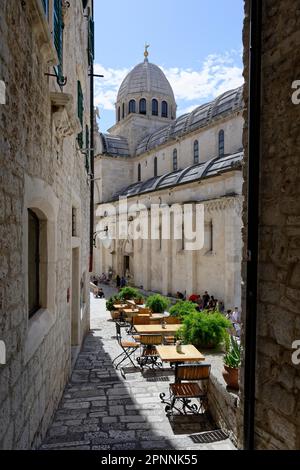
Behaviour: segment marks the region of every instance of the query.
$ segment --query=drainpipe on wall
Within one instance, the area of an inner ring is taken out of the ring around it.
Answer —
[[[255,392],[256,370],[256,342],[257,308],[258,254],[259,228],[259,191],[260,169],[260,151],[261,101],[261,45],[262,23],[262,0],[250,0],[250,38],[249,61],[249,99],[248,122],[248,209],[247,247],[248,253],[247,269],[245,342],[244,374],[244,449],[249,450],[254,449],[255,418]]]
[[[90,145],[91,149],[90,154],[90,173],[91,177],[90,182],[90,241],[89,264],[89,272],[93,272],[93,244],[94,222],[94,58],[91,63],[90,70],[90,130],[91,128]],[[94,0],[91,0],[91,15],[94,20]]]

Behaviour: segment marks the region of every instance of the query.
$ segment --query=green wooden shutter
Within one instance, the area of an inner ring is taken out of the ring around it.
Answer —
[[[83,112],[84,108],[83,103],[83,96],[82,89],[80,81],[78,81],[78,88],[77,92],[78,96],[77,95],[78,111],[78,117],[83,129]],[[83,146],[83,131],[79,134],[78,135],[78,142],[81,149]]]
[[[46,16],[48,16],[49,8],[49,0],[42,0],[43,6]]]
[[[91,65],[94,59],[95,51],[94,32],[94,22],[90,17],[89,21],[89,25],[88,44],[88,59],[89,65]]]
[[[54,26],[53,33],[53,38],[59,61],[59,65],[57,67],[57,72],[59,77],[63,76],[62,71],[63,49],[63,29],[62,6],[62,0],[54,0],[53,9],[53,22]]]
[[[86,145],[85,162],[85,167],[88,174],[89,172],[89,156],[90,154],[89,149],[90,143],[89,128],[86,124]]]

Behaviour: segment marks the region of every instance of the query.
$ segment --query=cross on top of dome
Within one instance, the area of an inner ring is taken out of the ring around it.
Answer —
[[[145,43],[145,49],[144,53],[145,61],[148,61],[148,58],[149,54],[148,49],[150,46],[150,44]]]

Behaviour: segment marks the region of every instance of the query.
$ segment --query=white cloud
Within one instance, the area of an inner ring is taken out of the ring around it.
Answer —
[[[236,65],[238,55],[238,63],[240,63],[240,56],[236,50],[222,55],[209,55],[203,63],[200,70],[186,69],[178,67],[170,68],[162,68],[168,79],[174,91],[175,97],[179,104],[178,114],[182,114],[190,111],[206,99],[212,99],[227,90],[240,86],[243,82],[242,71],[242,67]],[[95,65],[95,74],[104,74],[104,78],[95,79],[95,105],[100,107],[103,111],[114,111],[114,106],[118,90],[122,81],[130,70],[125,68],[121,69],[106,68],[99,64]],[[193,104],[188,103],[192,101]]]

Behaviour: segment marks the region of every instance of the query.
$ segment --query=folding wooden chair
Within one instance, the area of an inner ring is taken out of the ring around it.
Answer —
[[[176,369],[175,383],[169,385],[170,395],[169,401],[165,400],[165,393],[160,393],[160,398],[162,402],[167,404],[165,410],[168,416],[172,414],[175,409],[181,414],[186,414],[191,413],[198,414],[207,410],[208,409],[207,392],[207,388],[210,374],[211,366],[210,364],[194,364],[192,365],[178,365]],[[197,399],[201,402],[199,406],[192,402],[193,399]],[[180,409],[175,405],[178,400],[180,404]],[[201,386],[197,383],[194,382],[201,382]]]
[[[122,349],[122,351],[119,355],[115,357],[112,363],[117,370],[121,364],[127,359],[128,359],[135,368],[137,367],[132,360],[131,355],[138,349],[140,345],[140,343],[135,341],[130,341],[122,340],[121,329],[122,325],[118,322],[116,322],[116,332],[117,340],[119,344]]]
[[[172,335],[166,335],[164,338],[164,344],[169,345],[174,345],[176,341],[176,336]],[[169,316],[164,319],[166,324],[180,324],[181,322],[180,318]]]
[[[163,341],[163,336],[159,334],[144,334],[140,336],[140,343],[142,347],[142,354],[137,360],[142,370],[146,366],[153,367],[151,368],[158,367],[162,367],[162,363],[157,361],[159,357],[155,345],[161,345]]]

